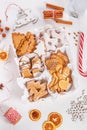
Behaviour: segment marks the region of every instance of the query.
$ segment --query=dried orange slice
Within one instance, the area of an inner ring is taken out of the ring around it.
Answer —
[[[49,121],[45,121],[42,126],[43,130],[55,130],[56,128],[53,122]]]
[[[56,112],[53,112],[49,114],[48,119],[49,121],[53,122],[53,124],[57,127],[58,127],[62,124],[63,120],[62,115]]]
[[[29,112],[29,116],[31,120],[36,121],[40,119],[41,117],[41,112],[39,110],[35,109],[34,109]]]
[[[5,51],[1,51],[0,54],[0,60],[7,60],[8,56],[8,53]]]

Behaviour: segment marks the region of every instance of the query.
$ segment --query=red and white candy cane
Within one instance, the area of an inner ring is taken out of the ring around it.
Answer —
[[[81,32],[80,37],[80,41],[79,50],[79,54],[78,59],[79,57],[78,62],[78,66],[79,72],[83,77],[87,77],[87,73],[83,71],[83,54],[84,40],[84,34],[85,33]]]

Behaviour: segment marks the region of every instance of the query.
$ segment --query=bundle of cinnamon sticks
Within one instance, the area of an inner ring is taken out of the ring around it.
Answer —
[[[46,3],[46,7],[53,9],[51,10],[45,10],[43,11],[44,19],[54,19],[55,21],[55,22],[63,24],[67,24],[72,25],[72,22],[70,21],[64,20],[59,18],[63,18],[63,16],[64,8],[60,6],[58,6],[48,3]]]
[[[44,16],[44,19],[54,18],[52,19],[61,18],[63,17],[63,12],[60,10],[44,10],[43,12]]]

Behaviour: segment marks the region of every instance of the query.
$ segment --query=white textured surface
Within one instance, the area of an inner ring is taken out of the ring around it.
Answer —
[[[79,75],[75,75],[79,80],[79,85],[75,84],[77,87],[77,88],[73,93],[65,95],[60,95],[59,98],[56,99],[56,95],[49,99],[44,101],[40,101],[33,103],[26,103],[21,100],[21,96],[23,95],[23,91],[21,90],[17,84],[16,79],[19,75],[18,73],[16,64],[14,60],[15,55],[12,48],[11,50],[10,48],[10,53],[9,57],[8,62],[5,66],[8,70],[8,75],[5,75],[5,71],[6,70],[0,68],[1,69],[0,74],[1,79],[6,81],[12,78],[13,80],[7,84],[6,85],[9,89],[11,94],[11,98],[7,101],[6,100],[5,104],[10,107],[11,106],[17,109],[22,116],[22,118],[20,122],[14,126],[13,126],[6,121],[2,116],[0,113],[0,130],[24,130],[24,129],[29,130],[34,130],[39,129],[37,130],[42,130],[42,124],[46,119],[47,121],[47,117],[50,112],[56,111],[62,114],[63,116],[63,125],[57,129],[62,130],[86,130],[87,128],[87,118],[83,119],[85,120],[81,122],[80,121],[74,122],[71,121],[71,117],[66,113],[66,111],[69,106],[70,101],[80,96],[82,90],[85,89],[87,90],[87,78],[84,78]],[[10,25],[11,29],[13,27],[16,17],[17,11],[15,7],[13,8],[11,7],[8,11],[9,19],[7,23],[6,24],[4,12],[6,8],[9,3],[15,3],[19,5],[23,8],[25,9],[28,8],[32,9],[35,13],[35,15],[40,17],[40,20],[42,17],[41,12],[45,7],[42,1],[40,0],[4,0],[2,1],[0,0],[0,18],[3,19],[3,24],[4,26],[4,21],[6,25]],[[62,6],[66,7],[65,13],[64,15],[65,19],[72,20],[73,22],[73,26],[66,26],[65,24],[65,27],[67,27],[69,31],[73,32],[78,31],[82,31],[86,33],[87,35],[87,26],[86,21],[87,17],[87,13],[84,14],[84,15],[77,19],[75,19],[69,16],[68,13],[67,8],[68,0],[44,0],[55,4],[63,5]],[[39,122],[34,122],[29,119],[28,114],[29,110],[33,109],[34,108],[40,109],[40,110],[42,114],[41,120],[37,121]],[[36,24],[38,25],[33,25],[31,24],[22,28],[19,29],[21,30],[16,30],[24,33],[30,30],[35,31],[33,32],[38,32],[38,28],[40,28],[45,24],[42,19]],[[72,59],[72,61],[76,70],[77,70],[77,50],[75,46],[73,46],[72,41],[73,43],[72,39],[69,39],[71,44],[70,48],[72,52],[74,59]],[[5,44],[6,46],[11,43],[12,43],[11,36],[11,34],[8,34],[8,37],[4,40],[0,44]],[[47,23],[50,23],[50,21],[47,21]],[[54,24],[53,21],[52,24]],[[14,14],[14,18],[13,16]]]

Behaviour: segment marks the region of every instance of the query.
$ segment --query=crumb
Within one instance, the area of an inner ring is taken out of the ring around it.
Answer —
[[[58,37],[58,42],[61,43],[61,39],[59,38]]]
[[[47,43],[50,45],[52,45],[52,43],[50,42]]]
[[[72,37],[75,39],[76,39],[76,37]]]
[[[80,32],[76,32],[79,34],[80,34]]]
[[[78,37],[78,34],[76,34],[76,37]]]
[[[78,40],[74,40],[77,42],[78,42]]]
[[[75,34],[77,33],[73,32],[74,35],[77,35]]]
[[[77,43],[75,43],[75,46],[77,46]]]
[[[77,37],[78,37],[78,32],[76,33],[77,32],[73,32],[74,36]]]
[[[62,28],[65,29],[65,27]]]
[[[60,31],[56,30],[54,31],[58,34],[60,34]]]
[[[68,31],[68,35],[71,35],[70,31],[69,33]]]
[[[0,24],[2,22],[1,18],[0,20]]]

